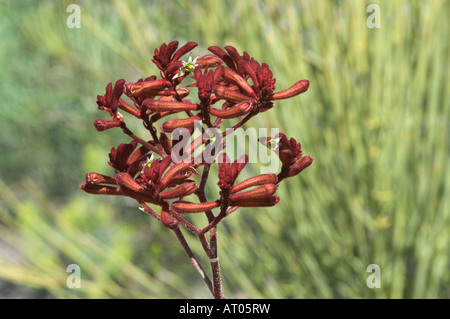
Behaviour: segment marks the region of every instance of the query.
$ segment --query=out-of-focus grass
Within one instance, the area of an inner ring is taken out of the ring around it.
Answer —
[[[274,127],[302,142],[304,153],[315,157],[313,165],[296,178],[283,182],[278,191],[281,201],[275,208],[243,210],[232,215],[219,227],[219,250],[226,295],[230,297],[267,298],[450,298],[450,217],[449,126],[450,110],[448,16],[450,3],[445,1],[178,1],[115,1],[108,4],[79,1],[82,11],[81,29],[69,29],[65,26],[67,2],[40,1],[38,5],[26,6],[26,2],[0,2],[1,68],[1,136],[0,238],[2,245],[16,251],[18,258],[3,254],[0,259],[0,279],[45,289],[57,297],[159,297],[208,296],[208,292],[170,233],[139,212],[133,203],[120,199],[97,198],[79,193],[78,185],[86,171],[107,172],[107,150],[125,140],[120,134],[94,133],[93,120],[101,114],[96,111],[95,96],[103,93],[106,83],[122,78],[132,81],[158,72],[150,62],[154,47],[174,39],[199,42],[198,54],[204,53],[209,45],[233,45],[270,65],[280,91],[300,79],[310,79],[311,85],[307,92],[291,100],[278,102],[275,108],[257,117],[249,126]],[[68,289],[66,267],[72,263],[80,265],[82,272],[82,289]],[[381,29],[368,29],[366,6],[376,2],[381,8]],[[368,264],[378,264],[381,269],[381,289],[369,289],[366,284]],[[201,256],[200,246],[194,244],[194,250]]]

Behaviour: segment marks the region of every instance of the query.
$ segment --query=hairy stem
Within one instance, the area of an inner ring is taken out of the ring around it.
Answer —
[[[210,279],[198,261],[196,257],[190,248],[185,238],[180,229],[181,228],[178,228],[174,230],[174,231],[177,238],[188,256],[190,258],[191,262],[195,268],[201,276],[205,282],[207,286],[213,295],[214,297],[214,291],[211,280]]]
[[[206,254],[209,258],[211,266],[213,278],[213,292],[214,298],[219,299],[224,299],[222,288],[222,284],[220,270],[220,266],[218,258],[217,243],[217,228],[215,224],[209,228],[209,236],[210,240],[209,245],[209,250],[204,235],[206,232],[199,231],[198,235]],[[210,165],[206,163],[203,170],[200,185],[196,193],[197,197],[199,198],[200,202],[208,202],[205,194],[205,188],[207,180],[209,175]],[[206,215],[210,224],[217,220],[211,210],[205,212]]]

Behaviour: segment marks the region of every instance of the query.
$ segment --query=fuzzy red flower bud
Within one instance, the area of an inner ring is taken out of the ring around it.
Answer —
[[[97,184],[92,184],[85,182],[80,184],[80,188],[87,193],[97,195],[123,195],[118,187],[101,185]]]
[[[117,173],[116,176],[117,183],[119,184],[121,192],[126,195],[131,197],[139,201],[149,202],[156,203],[155,199],[152,193],[139,184],[127,173]]]
[[[301,172],[306,168],[311,165],[313,161],[313,157],[311,156],[304,156],[291,167],[289,171],[288,176],[291,177],[297,175]]]
[[[180,185],[173,189],[166,191],[164,191],[159,194],[161,198],[166,199],[180,198],[181,197],[187,196],[193,193],[197,190],[197,187],[195,183],[191,182],[192,183],[185,183]]]
[[[180,48],[178,50],[173,56],[171,60],[171,62],[174,62],[178,60],[184,55],[195,48],[195,47],[199,45],[195,42],[191,41],[185,44]]]
[[[232,186],[231,192],[232,194],[248,188],[253,186],[257,186],[267,184],[275,184],[278,182],[277,175],[273,174],[263,174],[247,179],[240,183],[233,187]]]
[[[171,168],[169,170],[164,176],[161,180],[159,186],[158,190],[162,190],[168,186],[173,178],[177,177],[180,174],[187,171],[196,169],[192,168],[192,163],[185,163],[183,162],[175,165]]]
[[[242,116],[250,112],[253,106],[251,102],[249,101],[243,101],[230,108],[225,110],[221,110],[213,108],[210,109],[210,113],[215,116],[220,118],[227,119],[233,118],[237,117]]]
[[[279,196],[273,195],[272,196],[267,198],[257,199],[252,198],[236,200],[233,205],[233,206],[246,207],[270,207],[276,205],[280,200]]]
[[[214,87],[215,96],[220,99],[224,99],[231,102],[239,102],[253,99],[251,97],[241,93],[240,92],[224,86],[223,86],[218,85]]]
[[[297,82],[288,89],[278,92],[274,93],[271,97],[271,100],[276,100],[289,98],[297,95],[306,91],[309,87],[309,81],[307,80],[302,80]]]
[[[156,80],[144,81],[136,83],[125,83],[124,88],[124,92],[128,95],[137,96],[135,95],[146,94],[152,95],[152,93],[162,90],[170,86],[170,82],[164,79],[160,79],[162,80]]]
[[[240,206],[245,205],[246,201],[250,200],[252,202],[259,200],[265,200],[273,196],[277,189],[277,184],[266,184],[245,192],[240,193],[236,193],[230,196],[230,204],[233,206]]]
[[[196,117],[191,117],[187,119],[177,119],[169,120],[163,123],[161,127],[164,132],[168,133],[172,133],[175,129],[184,128],[188,130],[188,131],[192,133],[194,129],[194,122],[196,121],[200,121],[202,117],[198,116],[194,116]]]
[[[257,99],[257,97],[254,91],[248,82],[241,76],[239,74],[228,68],[226,68],[224,73],[224,77],[236,83],[247,95]]]
[[[169,207],[167,203],[166,203],[162,206],[161,213],[161,221],[164,226],[170,229],[174,230],[178,228],[179,226],[179,222],[171,216],[170,217],[169,211]]]
[[[117,185],[117,182],[115,178],[110,176],[107,176],[93,172],[91,172],[86,174],[86,183],[93,185],[98,184],[106,184]]]
[[[109,120],[109,121],[101,119],[97,119],[94,121],[94,125],[97,131],[103,131],[112,128],[116,127],[120,127],[121,123],[121,121],[119,120]]]
[[[216,56],[214,55],[209,54],[207,55],[206,55],[197,59],[196,61],[197,67],[202,68],[200,69],[206,68],[215,67],[221,64],[222,62],[222,60]]]
[[[140,117],[140,111],[134,108],[123,100],[124,99],[119,99],[118,103],[118,107],[122,110],[123,110],[128,113],[136,117]]]
[[[195,213],[204,212],[220,206],[220,201],[214,201],[202,203],[194,203],[183,201],[177,201],[172,204],[172,208],[177,212],[181,214],[191,213]]]
[[[142,103],[142,104],[150,110],[154,112],[160,112],[169,111],[173,112],[188,111],[198,110],[199,108],[198,104],[187,103],[175,101],[158,99],[159,100],[147,99]]]

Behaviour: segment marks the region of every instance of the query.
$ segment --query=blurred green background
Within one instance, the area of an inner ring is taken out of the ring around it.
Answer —
[[[364,1],[358,0],[338,1],[314,0],[246,1],[39,1],[0,1],[0,235],[0,296],[10,298],[210,298],[210,293],[171,233],[137,209],[137,204],[124,198],[97,197],[83,193],[78,187],[87,172],[113,173],[107,164],[109,148],[129,140],[118,131],[96,132],[92,121],[105,115],[96,109],[96,94],[103,94],[106,84],[122,77],[131,82],[159,72],[151,62],[154,48],[172,40],[199,42],[194,54],[204,54],[209,45],[232,45],[270,66],[277,80],[277,90],[285,89],[299,79],[310,79],[310,90],[296,98],[279,102],[273,109],[257,117],[249,126],[275,127],[301,141],[304,154],[315,156],[313,165],[297,177],[282,183],[278,191],[281,201],[275,208],[242,210],[226,219],[219,227],[219,248],[225,296],[235,298],[450,298],[450,144],[449,25],[450,1]],[[81,6],[81,29],[67,28],[67,6],[72,2]],[[69,289],[66,284],[68,264],[81,266],[81,289]],[[381,288],[368,289],[366,267],[377,263],[381,270]],[[381,28],[368,28],[366,7],[373,3],[380,5]],[[188,240],[208,271],[202,251],[196,240],[185,231]]]

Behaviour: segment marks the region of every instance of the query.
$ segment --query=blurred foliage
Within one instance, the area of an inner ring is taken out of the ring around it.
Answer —
[[[227,218],[219,229],[219,250],[226,296],[242,298],[450,298],[450,145],[449,22],[450,2],[437,0],[423,1],[233,1],[58,1],[21,1],[0,1],[0,96],[2,100],[0,123],[0,279],[29,287],[43,289],[53,296],[65,298],[146,298],[209,297],[209,293],[172,234],[139,211],[136,204],[127,200],[96,197],[81,193],[78,186],[87,171],[110,172],[106,164],[109,148],[127,140],[118,132],[97,133],[91,123],[102,115],[96,108],[96,94],[103,94],[106,84],[121,78],[131,81],[159,72],[150,62],[155,47],[172,40],[199,42],[195,54],[203,54],[210,45],[232,45],[269,65],[277,79],[277,90],[285,89],[299,79],[310,79],[311,85],[307,92],[289,101],[280,101],[275,108],[255,119],[249,126],[274,127],[302,142],[304,153],[315,157],[313,165],[295,179],[284,182],[277,192],[282,200],[275,208],[239,211]],[[81,266],[82,289],[68,289],[66,267],[73,262]],[[66,28],[67,5],[74,2],[81,6],[81,29]],[[366,6],[373,2],[381,7],[381,29],[368,29]],[[381,289],[369,289],[366,284],[368,264],[378,264],[381,268]],[[205,263],[199,245],[185,232],[199,258]]]

